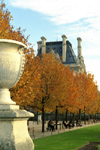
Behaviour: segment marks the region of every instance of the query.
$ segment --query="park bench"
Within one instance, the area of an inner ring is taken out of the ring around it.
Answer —
[[[57,126],[60,126],[60,130],[61,130],[62,124],[60,123],[58,123]],[[49,127],[45,128],[48,130],[46,131],[51,131],[51,128]],[[54,130],[56,130],[56,124],[54,124]]]
[[[60,131],[63,125],[62,124],[62,123],[57,123],[57,127],[58,125],[60,127]],[[56,128],[56,124],[54,124],[54,128]]]
[[[46,127],[47,131],[51,131],[51,127],[47,127],[47,129]]]

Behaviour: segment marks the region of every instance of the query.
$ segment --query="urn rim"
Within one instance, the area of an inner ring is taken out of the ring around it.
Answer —
[[[9,43],[16,44],[20,46],[23,46],[26,50],[27,46],[21,42],[15,40],[7,39],[0,39],[0,43]]]

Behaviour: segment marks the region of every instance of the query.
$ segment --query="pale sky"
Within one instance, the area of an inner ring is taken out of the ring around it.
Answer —
[[[29,42],[33,44],[35,50],[37,50],[37,41],[41,41],[40,37],[45,36],[48,42],[51,41],[60,41],[62,40],[61,35],[65,34],[72,45],[76,55],[77,55],[77,37],[81,37],[82,39],[82,53],[85,60],[85,63],[87,72],[92,72],[90,73],[94,74],[95,80],[99,86],[99,90],[100,88],[100,73],[99,69],[100,63],[100,0],[3,0],[6,4],[6,8],[10,11],[12,16],[14,20],[12,22],[15,28],[21,27],[22,29],[26,29],[25,35],[30,35]]]

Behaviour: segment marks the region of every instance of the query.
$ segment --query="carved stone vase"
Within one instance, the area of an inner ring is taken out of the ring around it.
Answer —
[[[24,54],[23,52],[26,47],[23,43],[17,41],[5,39],[0,39],[0,150],[34,150],[34,145],[32,140],[30,137],[28,132],[27,121],[29,117],[33,117],[34,115],[24,110],[20,110],[18,105],[16,105],[16,103],[11,100],[10,95],[9,89],[16,85],[19,80],[24,68],[25,59]]]

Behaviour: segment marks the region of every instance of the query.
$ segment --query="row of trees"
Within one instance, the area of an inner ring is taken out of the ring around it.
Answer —
[[[90,114],[99,112],[100,94],[99,96],[98,88],[95,82],[94,81],[94,76],[89,73],[85,73],[81,74],[81,73],[75,75],[74,77],[73,72],[74,71],[70,71],[70,66],[65,67],[61,62],[60,64],[50,52],[49,54],[45,54],[40,57],[39,56],[31,58],[31,63],[29,64],[26,63],[24,72],[21,79],[17,85],[12,89],[11,90],[13,98],[14,101],[21,106],[27,106],[32,107],[36,109],[41,112],[42,112],[43,127],[42,131],[44,131],[44,112],[50,112],[59,110],[60,113],[64,113],[68,111],[74,114],[78,114],[80,109],[82,113],[83,112]]]
[[[80,109],[83,113],[84,111],[84,107],[86,113],[92,113],[99,112],[100,94],[99,96],[98,88],[95,82],[94,81],[94,76],[89,73],[84,73],[82,74],[80,73],[75,76],[73,75],[73,71],[70,71],[70,66],[65,67],[61,62],[58,62],[54,55],[50,53],[35,57],[34,55],[34,51],[32,46],[28,41],[28,37],[24,37],[24,31],[23,31],[19,28],[15,30],[14,29],[10,22],[11,22],[12,16],[11,16],[9,11],[5,8],[5,3],[1,0],[0,9],[0,38],[3,38],[16,40],[22,42],[27,45],[28,49],[25,51],[25,55],[26,59],[25,68],[22,76],[19,82],[14,88],[10,89],[11,93],[11,96],[14,101],[21,106],[28,106],[33,107],[44,114],[45,111],[46,112],[50,112],[55,111],[58,107],[60,112],[64,113],[67,111],[77,114]],[[43,122],[43,127],[44,125],[44,120]],[[43,116],[43,121],[44,119],[44,115]]]

